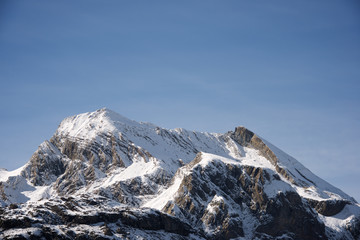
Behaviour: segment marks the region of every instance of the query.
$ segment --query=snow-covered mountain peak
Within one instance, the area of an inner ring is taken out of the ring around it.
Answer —
[[[123,126],[136,126],[140,124],[123,116],[107,108],[103,108],[92,112],[84,113],[80,114],[70,117],[64,119],[60,124],[56,132],[56,135],[85,139],[89,139],[91,140],[101,133],[113,132],[122,127]]]
[[[51,139],[42,143],[27,164],[17,170],[10,172],[0,168],[0,239],[24,239],[13,234],[23,227],[25,239],[40,238],[44,235],[48,238],[75,239],[84,237],[89,231],[103,239],[104,234],[115,239],[135,238],[144,239],[187,239],[338,239],[357,239],[360,235],[360,207],[352,198],[315,175],[298,161],[243,126],[222,134],[191,131],[182,128],[170,129],[161,128],[151,123],[133,121],[104,107],[96,111],[77,115],[64,119]],[[43,224],[51,228],[51,238],[48,229],[40,228]],[[23,204],[18,207],[11,204]]]
[[[214,133],[204,133],[189,131],[182,128],[177,128],[169,130],[158,127],[152,124],[133,121],[107,108],[103,108],[93,112],[85,113],[70,117],[63,120],[51,141],[64,153],[71,159],[90,161],[93,155],[88,155],[88,149],[100,148],[107,157],[98,161],[102,162],[100,168],[103,172],[113,168],[113,164],[117,161],[118,166],[130,167],[121,174],[125,176],[134,176],[131,169],[136,169],[137,176],[141,176],[142,172],[138,169],[143,169],[144,173],[155,172],[161,168],[171,177],[182,164],[189,164],[199,152],[209,153],[226,159],[232,159],[245,165],[270,168],[295,185],[308,198],[335,199],[337,194],[345,199],[352,199],[348,195],[317,177],[295,159],[280,150],[248,129],[243,126],[236,127],[234,131],[230,131],[224,134]],[[124,151],[120,148],[134,148],[131,158],[127,152],[123,157]],[[317,187],[315,191],[309,191],[313,185]],[[149,163],[150,158],[156,168]],[[118,154],[117,160],[112,159]],[[333,194],[327,196],[329,191]],[[43,148],[42,152],[46,152]]]

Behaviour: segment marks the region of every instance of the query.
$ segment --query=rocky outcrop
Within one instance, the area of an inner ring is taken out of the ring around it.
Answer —
[[[294,184],[298,185],[298,184],[291,175],[291,173],[290,173],[283,168],[278,164],[278,159],[274,152],[264,143],[264,141],[255,134],[249,130],[244,127],[239,126],[241,127],[236,127],[234,132],[230,132],[230,137],[236,141],[238,143],[243,146],[253,148],[257,150],[267,159],[275,166],[277,172],[284,177]]]
[[[2,201],[7,201],[7,197],[4,190],[4,185],[1,181],[0,184],[0,199],[4,200]]]
[[[57,178],[65,172],[65,162],[64,158],[56,147],[50,142],[46,141],[39,146],[38,150],[34,153],[25,169],[22,172],[22,176],[30,180],[30,182],[36,186],[41,186],[48,185],[53,182],[57,180]]]
[[[347,222],[346,226],[346,230],[350,232],[354,239],[360,239],[360,217],[356,218],[354,218],[348,222]]]
[[[350,201],[340,200],[335,200],[319,201],[311,199],[307,199],[307,200],[312,207],[319,213],[325,216],[332,216],[337,214],[342,211],[347,204],[350,204]]]
[[[225,187],[226,183],[216,178],[221,176],[213,175],[209,176],[207,171],[199,167],[198,167],[189,175],[184,177],[182,181],[178,192],[173,202],[169,202],[164,208],[163,211],[178,217],[187,219],[192,225],[197,227],[201,231],[197,233],[209,239],[227,239],[244,236],[242,225],[242,222],[239,215],[230,211],[228,202],[233,200],[227,196],[229,199],[225,200],[222,196],[218,196],[216,187],[212,185],[214,181],[222,187]],[[207,184],[209,180],[212,184]]]
[[[263,236],[280,237],[285,234],[293,235],[293,239],[326,239],[324,224],[320,223],[309,205],[302,201],[301,197],[295,192],[280,193],[274,197],[268,197],[264,190],[265,184],[277,180],[276,173],[272,173],[267,170],[250,166],[246,166],[227,164],[220,161],[215,161],[205,164],[201,164],[201,155],[199,155],[184,169],[189,169],[189,165],[193,167],[189,174],[184,176],[175,198],[164,207],[163,211],[178,217],[183,217],[193,225],[202,228],[207,239],[229,239],[239,237],[244,237],[243,225],[243,221],[241,217],[237,212],[243,212],[246,208],[253,217],[260,220],[256,229],[256,235],[260,237]]]
[[[58,135],[54,135],[50,140],[61,152],[63,154],[73,161],[76,160],[86,161],[90,163],[89,164],[103,172],[106,172],[112,169],[119,167],[125,167],[125,164],[121,155],[123,154],[127,157],[127,161],[131,162],[131,152],[137,151],[137,149],[131,149],[131,145],[114,137],[113,135],[109,134],[102,134],[97,141],[94,140],[90,142],[86,140],[78,138],[74,138],[66,136]]]
[[[124,168],[131,164],[134,158],[138,158],[147,163],[153,156],[147,151],[136,146],[132,143],[123,139],[122,137],[116,137],[112,134],[108,133],[103,133],[97,138],[90,142],[86,140],[78,138],[77,139],[66,136],[56,135],[49,141],[60,150],[62,155],[69,159],[64,172],[57,180],[55,186],[60,195],[73,194],[82,187],[86,186],[103,177],[115,170],[120,168]],[[123,203],[130,204],[137,206],[139,202],[136,198],[137,195],[146,194],[154,194],[154,190],[147,190],[147,185],[150,184],[153,186],[149,189],[157,189],[159,185],[167,184],[170,179],[167,172],[163,171],[153,176],[143,176],[147,179],[142,178],[132,179],[131,182],[127,181],[119,182],[107,190],[102,189],[97,191],[98,194],[110,196],[118,200]]]
[[[264,213],[268,214],[270,217],[266,219],[257,227],[256,232],[261,233],[275,237],[279,237],[285,235],[292,236],[292,239],[297,240],[307,239],[312,240],[327,239],[325,232],[325,226],[323,223],[319,222],[316,215],[307,204],[303,202],[300,196],[294,192],[279,193],[275,198],[269,200],[266,204],[264,211]]]

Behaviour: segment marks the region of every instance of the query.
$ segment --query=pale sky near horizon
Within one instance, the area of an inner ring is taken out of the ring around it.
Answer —
[[[360,93],[360,2],[327,0],[313,1],[288,1],[282,0],[264,1],[111,1],[44,1],[10,1],[2,0],[0,4],[0,152],[0,167],[12,170],[25,164],[40,143],[52,136],[61,120],[68,116],[105,107],[134,120],[151,122],[166,128],[181,127],[192,130],[224,133],[242,124],[297,159],[316,174],[360,201],[359,181],[360,171]]]

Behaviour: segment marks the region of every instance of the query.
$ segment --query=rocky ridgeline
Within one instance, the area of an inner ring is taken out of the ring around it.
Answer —
[[[360,239],[360,207],[352,198],[317,177],[299,163],[244,127],[238,127],[224,134],[215,134],[192,132],[181,129],[168,130],[146,123],[135,123],[105,108],[97,111],[65,119],[51,139],[42,143],[26,165],[18,171],[12,173],[3,171],[4,176],[0,178],[0,238],[7,239],[195,239]]]

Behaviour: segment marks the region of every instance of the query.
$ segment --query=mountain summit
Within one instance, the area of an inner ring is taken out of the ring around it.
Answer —
[[[105,108],[93,112],[81,114],[64,119],[50,140],[43,142],[24,166],[14,171],[9,172],[0,168],[0,239],[340,239],[360,239],[360,205],[351,197],[318,177],[296,160],[245,127],[236,127],[234,131],[221,134],[190,131],[180,128],[168,130],[149,123],[136,122]]]

